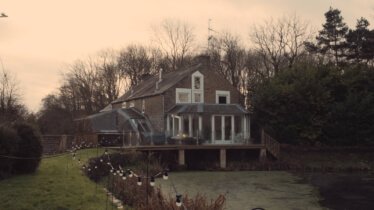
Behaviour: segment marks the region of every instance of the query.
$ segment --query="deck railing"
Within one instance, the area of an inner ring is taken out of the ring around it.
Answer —
[[[204,145],[212,143],[210,137],[206,138],[202,135],[194,136],[196,137],[191,137],[180,135],[173,137],[168,137],[163,134],[140,133],[138,132],[124,132],[119,134],[111,135],[103,135],[98,138],[99,144],[106,146],[134,147],[139,146],[165,145]],[[236,135],[232,143],[233,144],[241,144],[245,145],[250,144],[254,144],[249,139],[245,138],[241,135]]]
[[[261,132],[261,141],[264,145],[267,151],[276,158],[279,158],[280,154],[280,143],[273,138],[264,131],[264,129],[262,129]]]

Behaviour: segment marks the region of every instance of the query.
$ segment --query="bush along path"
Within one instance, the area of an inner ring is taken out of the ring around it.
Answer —
[[[117,153],[109,154],[106,150],[103,155],[99,157],[90,159],[87,164],[82,167],[88,177],[94,181],[102,184],[115,196],[107,196],[107,202],[114,202],[109,199],[119,198],[126,206],[139,210],[161,210],[184,209],[182,208],[201,210],[219,210],[224,209],[225,200],[225,196],[221,195],[215,200],[208,200],[205,196],[197,195],[193,198],[190,198],[186,195],[180,195],[174,185],[175,197],[167,198],[163,195],[160,189],[156,187],[156,182],[163,180],[172,182],[173,180],[169,178],[169,171],[163,168],[156,159],[149,154],[145,155],[138,153]]]
[[[76,156],[69,153],[61,154],[53,156],[42,156],[39,168],[32,174],[15,176],[11,178],[0,181],[0,209],[13,210],[48,210],[52,209],[65,210],[93,210],[109,208],[113,208],[111,204],[106,204],[106,193],[102,188],[98,188],[96,184],[86,177],[81,169],[83,164],[90,158],[95,157],[104,150],[97,148],[93,149],[81,149],[88,146],[81,145],[75,148],[80,149]]]

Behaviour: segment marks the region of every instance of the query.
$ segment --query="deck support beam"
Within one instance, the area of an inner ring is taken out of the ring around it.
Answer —
[[[226,149],[220,149],[220,168],[224,168],[222,169],[226,168]]]
[[[178,162],[179,166],[184,166],[185,164],[185,150],[178,150]]]
[[[265,148],[261,148],[260,150],[259,159],[260,162],[265,162],[267,160],[267,156],[266,149]]]

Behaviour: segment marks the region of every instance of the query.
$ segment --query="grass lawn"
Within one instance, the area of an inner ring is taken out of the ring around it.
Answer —
[[[73,161],[70,153],[62,156],[44,159],[42,160],[38,170],[35,174],[16,176],[12,178],[0,181],[0,209],[3,210],[93,210],[106,209],[106,195],[102,187],[98,186],[83,175],[77,161]],[[84,162],[91,157],[96,156],[97,149],[86,149],[78,152],[78,157]],[[100,155],[104,152],[100,149],[98,155]]]

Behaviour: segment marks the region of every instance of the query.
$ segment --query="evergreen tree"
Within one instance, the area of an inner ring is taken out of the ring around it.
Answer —
[[[357,63],[364,62],[370,62],[374,57],[374,30],[369,31],[368,27],[370,24],[367,19],[363,18],[360,18],[357,22],[355,30],[349,30],[349,32],[346,39],[347,41],[347,48],[348,50],[347,55],[347,59],[353,61]]]
[[[317,41],[317,45],[310,43],[306,43],[306,46],[309,51],[319,53],[327,57],[331,62],[331,60],[337,65],[341,65],[341,58],[344,57],[345,41],[346,35],[348,31],[348,27],[346,25],[343,21],[343,17],[341,15],[341,11],[337,9],[330,8],[325,14],[326,21],[323,25],[323,29],[319,31],[317,38],[316,36]]]

